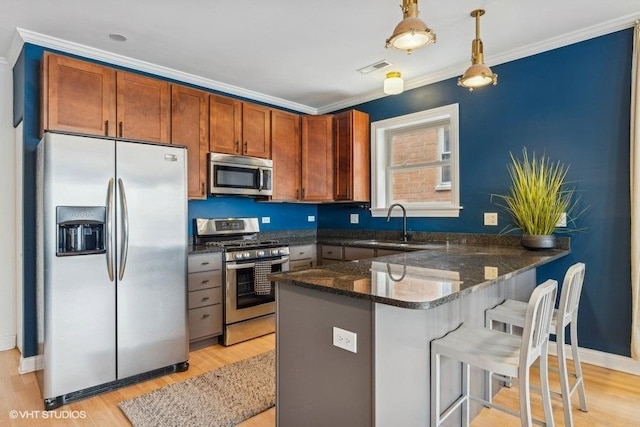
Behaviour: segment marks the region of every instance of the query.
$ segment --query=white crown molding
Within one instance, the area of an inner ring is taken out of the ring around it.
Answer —
[[[169,68],[91,47],[20,28],[15,28],[22,43],[19,47],[18,54],[24,43],[29,43],[44,47],[119,66],[187,83],[257,101],[309,114],[317,114],[317,110],[311,107],[238,87]],[[14,65],[18,55],[15,55]],[[12,52],[16,46],[12,45]]]
[[[629,28],[634,26],[640,15],[636,14],[626,16],[609,21],[584,29],[532,44],[497,55],[485,57],[487,65],[493,66],[524,58],[569,45]],[[405,91],[441,81],[461,75],[469,64],[463,63],[417,79],[405,81]],[[318,108],[318,115],[350,107],[359,104],[388,96],[383,93],[381,87],[377,91]]]

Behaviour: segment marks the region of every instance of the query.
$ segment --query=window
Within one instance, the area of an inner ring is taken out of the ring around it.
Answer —
[[[458,153],[458,104],[446,106],[372,123],[372,203],[371,210],[373,216],[386,216],[390,205],[396,203],[404,204],[408,216],[455,217],[459,216]]]

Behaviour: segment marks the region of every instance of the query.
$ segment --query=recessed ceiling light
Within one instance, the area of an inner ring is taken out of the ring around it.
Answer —
[[[357,71],[363,74],[367,74],[373,71],[387,67],[393,64],[386,60],[382,60],[375,63],[361,68],[356,70]]]
[[[109,33],[109,38],[115,41],[120,42],[125,42],[129,39],[126,36],[118,33],[111,33],[110,35]]]

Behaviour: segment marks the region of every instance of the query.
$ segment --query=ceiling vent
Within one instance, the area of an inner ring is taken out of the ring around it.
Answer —
[[[385,60],[382,60],[375,63],[361,68],[356,70],[362,74],[367,74],[376,70],[378,70],[392,65],[389,61]]]

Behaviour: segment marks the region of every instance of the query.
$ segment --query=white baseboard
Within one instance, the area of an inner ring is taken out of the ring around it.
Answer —
[[[0,351],[8,350],[12,349],[16,347],[16,335],[8,335],[6,336],[0,336]]]
[[[43,365],[42,355],[36,355],[38,356],[33,356],[25,358],[21,356],[20,358],[20,362],[18,370],[20,374],[24,374],[42,369]]]
[[[640,376],[640,362],[628,357],[618,355],[585,348],[579,347],[579,351],[581,362],[634,375]],[[550,342],[549,349],[549,354],[555,356],[557,353],[557,348],[554,342]],[[573,360],[570,345],[565,344],[565,353],[568,359]]]

